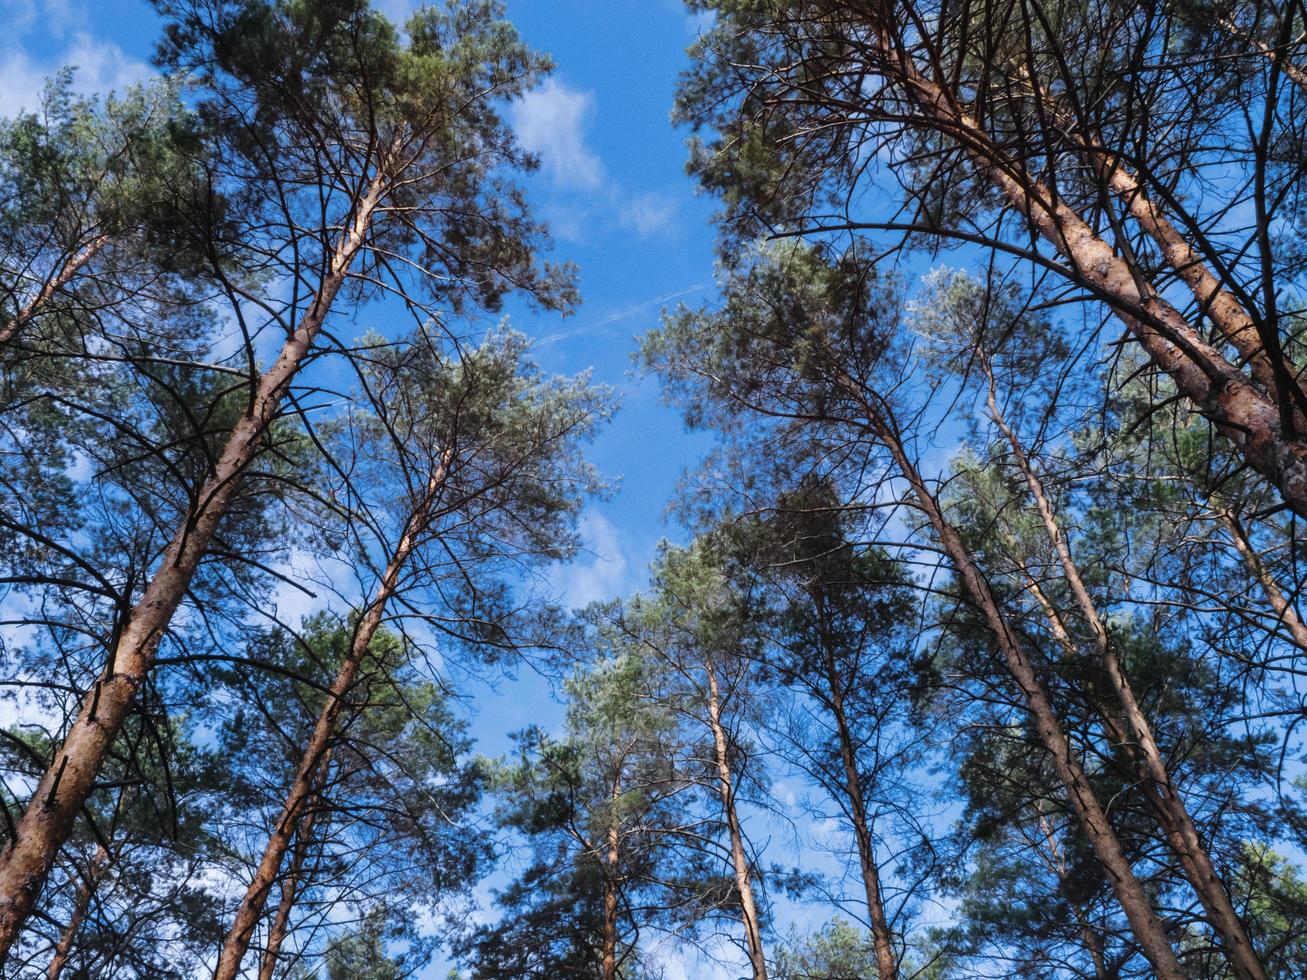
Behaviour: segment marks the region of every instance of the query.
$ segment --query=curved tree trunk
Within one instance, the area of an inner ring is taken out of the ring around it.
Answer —
[[[260,445],[306,355],[310,351],[364,241],[383,192],[385,178],[378,173],[362,193],[309,308],[258,385],[246,414],[233,427],[221,454],[169,544],[140,601],[132,609],[99,679],[95,682],[18,823],[15,838],[0,860],[0,964],[4,959],[33,908],[62,844],[68,839],[78,814],[94,787],[99,770],[153,666],[158,647],[247,468],[259,453]]]
[[[1031,87],[1033,95],[1046,105],[1061,130],[1081,137],[1072,147],[1085,156],[1104,189],[1119,197],[1141,230],[1158,246],[1165,261],[1189,289],[1201,309],[1239,353],[1240,361],[1249,365],[1253,377],[1267,394],[1274,395],[1283,419],[1294,420],[1289,424],[1301,426],[1307,406],[1307,391],[1303,387],[1299,369],[1288,360],[1274,327],[1254,319],[1239,299],[1221,281],[1172,221],[1153,203],[1137,176],[1130,170],[1120,156],[1106,149],[1094,134],[1086,133],[1065,101],[1049,94],[1030,74],[1025,66],[1017,65],[1015,70]]]
[[[1117,315],[1157,367],[1170,376],[1178,388],[1270,483],[1277,487],[1285,503],[1298,514],[1307,517],[1307,440],[1282,425],[1281,408],[1195,330],[1180,312],[1138,276],[1139,270],[1124,259],[1057,195],[1025,171],[1020,162],[1008,158],[979,123],[960,106],[955,98],[915,67],[908,53],[890,39],[893,16],[880,4],[870,19],[882,70],[897,79],[929,125],[960,145],[983,176],[987,177],[1033,229],[1067,259],[1074,278],[1104,301]]]

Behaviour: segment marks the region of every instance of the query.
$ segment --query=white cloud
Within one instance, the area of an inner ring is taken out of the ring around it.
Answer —
[[[526,94],[511,106],[511,121],[518,138],[525,149],[539,156],[543,170],[558,187],[582,190],[596,190],[605,182],[603,163],[586,145],[584,132],[587,120],[594,110],[593,93],[573,89],[551,78],[540,87]]]
[[[622,227],[633,230],[642,237],[647,237],[672,230],[677,208],[675,201],[664,195],[654,192],[649,192],[632,198],[622,207],[619,217],[619,222]]]
[[[616,598],[626,591],[630,563],[624,551],[617,528],[605,518],[595,512],[587,512],[580,522],[583,556],[591,556],[589,561],[576,561],[559,567],[552,577],[553,584],[563,602],[569,607],[579,609],[593,602]]]
[[[122,92],[128,86],[145,80],[154,74],[148,65],[130,57],[116,44],[80,32],[75,34],[56,59],[40,62],[21,48],[12,48],[0,57],[0,115],[11,116],[22,110],[32,110],[38,107],[42,90],[46,80],[64,66],[76,67],[73,88],[77,93],[106,95],[112,91]]]
[[[46,32],[59,33],[68,28],[74,21],[74,14],[69,0],[0,0],[0,14],[11,34],[27,32],[38,25]]]

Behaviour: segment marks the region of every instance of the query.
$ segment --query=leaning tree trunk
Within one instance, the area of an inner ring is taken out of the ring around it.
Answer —
[[[709,724],[714,740],[715,762],[719,778],[719,789],[729,833],[735,882],[741,905],[741,916],[746,938],[746,945],[754,980],[767,980],[767,971],[761,933],[760,919],[752,888],[752,878],[737,810],[733,775],[729,753],[729,742],[721,718],[720,693],[715,669],[710,660],[704,664],[709,687],[707,703]]]
[[[262,376],[247,412],[233,427],[222,452],[170,542],[140,601],[133,607],[98,680],[94,684],[17,825],[15,838],[0,860],[0,964],[4,959],[34,906],[61,846],[69,837],[77,815],[94,789],[96,777],[152,668],[161,641],[247,468],[259,453],[260,445],[305,357],[309,353],[367,235],[386,182],[379,172],[356,201],[351,219],[335,248],[313,301],[269,370]]]
[[[214,980],[235,980],[270,891],[315,786],[315,776],[330,749],[340,715],[367,656],[372,641],[383,620],[387,604],[397,591],[401,572],[428,527],[431,506],[443,486],[453,450],[446,450],[428,483],[425,493],[409,516],[399,542],[384,571],[376,591],[359,620],[351,646],[334,679],[303,753],[291,786],[257,868],[227,934],[215,969]]]
[[[1288,630],[1294,644],[1301,653],[1307,654],[1307,628],[1293,604],[1287,599],[1250,540],[1247,531],[1235,513],[1227,508],[1218,508],[1218,514],[1243,561],[1261,588],[1271,609],[1275,612],[1279,622]]]
[[[1121,710],[1131,756],[1138,761],[1144,778],[1141,788],[1187,878],[1203,906],[1212,927],[1222,939],[1226,956],[1241,980],[1265,980],[1266,975],[1250,939],[1216,870],[1180,793],[1175,786],[1146,717],[1110,641],[1107,630],[1084,581],[1043,486],[1015,431],[1009,426],[997,402],[995,387],[987,353],[980,351],[980,359],[989,380],[987,398],[990,415],[1008,443],[1037,508],[1042,523],[1079,610],[1094,638],[1095,648]]]
[[[887,449],[934,530],[955,569],[963,589],[991,633],[1033,719],[1040,742],[1048,752],[1067,793],[1067,800],[1100,864],[1105,869],[1139,946],[1161,980],[1181,980],[1185,975],[1169,939],[1129,861],[1112,824],[1077,758],[1046,690],[1015,631],[1010,626],[982,572],[974,562],[957,529],[947,522],[939,503],[912,462],[891,421],[866,399],[856,382],[845,374],[838,381],[848,394],[862,404],[871,434]]]
[[[47,969],[46,976],[47,980],[58,980],[66,967],[74,945],[96,890],[104,873],[110,864],[110,855],[101,843],[96,849],[86,877],[77,889],[69,922],[56,945],[54,955]]]
[[[47,280],[34,298],[20,309],[9,322],[0,327],[0,344],[7,343],[16,337],[41,311],[59,290],[63,289],[73,279],[77,272],[95,257],[108,244],[109,236],[102,233],[93,238],[77,252],[67,257],[58,270]]]
[[[1072,276],[1111,307],[1157,367],[1171,377],[1178,388],[1280,493],[1285,503],[1299,515],[1307,516],[1307,440],[1282,426],[1280,407],[1200,335],[1182,314],[1141,278],[1138,269],[1124,259],[1058,196],[999,148],[975,118],[962,109],[955,97],[918,71],[907,52],[890,40],[891,14],[880,6],[871,23],[882,70],[899,81],[927,124],[958,143],[980,171],[1037,233],[1067,258]]]
[[[1293,83],[1307,93],[1307,71],[1288,58],[1282,50],[1270,47],[1241,28],[1230,17],[1218,17],[1217,23],[1224,31],[1244,41],[1261,55],[1280,68]]]
[[[1046,814],[1041,812],[1039,816],[1040,830],[1043,838],[1041,846],[1047,863],[1059,881],[1059,885],[1064,894],[1073,889],[1074,883],[1066,863],[1064,851],[1059,845],[1054,833],[1054,829]],[[1109,976],[1105,961],[1102,938],[1089,921],[1083,906],[1078,902],[1067,901],[1073,908],[1075,917],[1081,931],[1081,940],[1093,964],[1095,980],[1106,980]]]
[[[1078,136],[1072,147],[1084,155],[1104,189],[1122,200],[1139,228],[1157,245],[1164,260],[1188,288],[1204,314],[1213,322],[1222,336],[1233,345],[1263,391],[1276,397],[1282,416],[1301,425],[1307,405],[1307,397],[1298,368],[1290,362],[1281,345],[1275,328],[1255,319],[1238,297],[1228,290],[1181,231],[1151,199],[1136,174],[1129,169],[1119,155],[1108,151],[1092,133],[1086,133],[1065,101],[1051,94],[1031,76],[1024,64],[1015,68],[1047,110],[1061,132]]]
[[[312,834],[318,812],[313,805],[314,800],[319,800],[325,785],[330,763],[331,753],[329,748],[324,755],[315,778],[314,797],[309,802],[295,832],[295,847],[290,866],[282,881],[280,899],[273,919],[260,963],[258,980],[273,980],[281,948],[289,931],[290,916],[299,893],[299,887],[305,863],[312,844]]]

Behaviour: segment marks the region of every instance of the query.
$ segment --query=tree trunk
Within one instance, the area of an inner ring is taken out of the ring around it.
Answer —
[[[359,200],[347,228],[333,252],[328,268],[311,305],[267,372],[262,376],[247,413],[233,427],[220,457],[174,535],[140,601],[132,609],[102,673],[87,696],[52,763],[38,785],[18,826],[15,838],[0,860],[0,965],[33,908],[60,847],[69,837],[76,817],[92,791],[101,766],[154,663],[158,647],[248,466],[259,454],[259,446],[301,364],[311,348],[363,242],[384,188],[384,178],[378,173]]]
[[[894,954],[893,938],[884,909],[878,867],[875,859],[873,839],[866,818],[866,809],[857,762],[856,749],[846,717],[842,684],[832,658],[826,657],[827,681],[832,692],[831,709],[835,720],[842,762],[844,767],[850,817],[855,835],[872,933],[879,980],[895,980],[898,972]]]
[[[69,923],[63,932],[56,946],[54,956],[47,969],[47,980],[58,980],[67,965],[73,947],[100,880],[110,863],[109,855],[103,846],[98,844],[86,877],[77,890]]]
[[[767,980],[767,970],[761,934],[760,920],[751,885],[751,874],[736,806],[727,735],[721,720],[720,694],[715,670],[708,660],[705,667],[709,688],[709,695],[707,704],[709,725],[714,739],[715,760],[719,778],[720,790],[731,843],[731,851],[735,880],[741,903],[741,915],[746,937],[747,950],[753,973],[753,980]]]
[[[620,828],[617,820],[613,818],[607,832],[607,847],[603,902],[602,950],[602,980],[617,980],[617,957],[618,877],[620,854]],[[611,798],[615,805],[621,794],[620,783],[615,779]]]
[[[1288,630],[1295,646],[1303,653],[1307,653],[1307,628],[1294,607],[1286,598],[1253,546],[1243,525],[1231,510],[1220,508],[1218,513],[1241,557],[1261,587],[1268,603],[1281,622]]]
[[[443,484],[453,452],[448,448],[430,479],[424,496],[407,520],[405,529],[374,594],[359,621],[348,653],[339,668],[303,753],[293,781],[252,881],[227,933],[214,974],[214,980],[234,980],[250,944],[254,931],[306,803],[314,792],[315,774],[325,759],[347,697],[367,656],[371,642],[383,620],[386,606],[396,591],[402,569],[427,528],[431,505]]]
[[[1278,64],[1287,77],[1303,91],[1307,93],[1307,71],[1297,65],[1284,55],[1282,51],[1270,47],[1243,30],[1231,18],[1223,17],[1217,20],[1218,25],[1224,30],[1249,44],[1262,55],[1272,62]]]
[[[1030,74],[1023,64],[1015,69],[1030,86],[1033,94],[1047,106],[1060,127],[1068,133],[1080,133],[1080,141],[1074,147],[1084,154],[1104,187],[1122,200],[1140,228],[1157,244],[1165,261],[1184,282],[1199,305],[1251,369],[1254,378],[1266,393],[1275,395],[1283,413],[1302,422],[1307,401],[1297,368],[1289,362],[1272,326],[1264,338],[1257,323],[1237,297],[1226,288],[1173,223],[1154,204],[1139,181],[1118,156],[1104,148],[1094,134],[1084,132],[1078,120],[1062,100],[1049,94]]]
[[[980,569],[976,566],[958,532],[946,519],[938,502],[909,458],[895,429],[864,396],[852,378],[840,378],[849,393],[863,404],[872,433],[886,447],[928,519],[956,571],[964,591],[990,631],[1034,721],[1037,734],[1067,791],[1067,800],[1097,858],[1106,871],[1139,946],[1161,980],[1181,980],[1185,975],[1165,930],[1154,911],[1093,788],[1080,765],[1048,695],[1016,633],[1011,628]]]
[[[1067,902],[1071,906],[1081,931],[1081,939],[1094,967],[1096,980],[1107,980],[1108,974],[1103,953],[1103,945],[1102,938],[1092,926],[1087,917],[1082,906],[1077,902]],[[1046,861],[1058,879],[1061,888],[1065,891],[1070,876],[1066,863],[1064,854],[1056,839],[1053,827],[1046,814],[1040,813],[1039,822],[1043,838],[1041,845],[1046,857]]]
[[[110,237],[106,234],[100,234],[92,239],[80,250],[67,258],[54,276],[47,280],[38,293],[30,302],[20,309],[14,317],[0,328],[0,344],[8,343],[33,319],[57,292],[69,283],[79,270],[95,257],[108,243]]]
[[[1226,957],[1242,980],[1265,980],[1265,973],[1253,946],[1164,762],[1150,725],[1137,700],[1109,638],[1106,627],[1085,584],[1043,486],[1014,430],[1008,425],[998,405],[987,352],[980,351],[980,359],[988,378],[987,402],[991,416],[1009,444],[1033,498],[1050,544],[1053,548],[1079,610],[1094,637],[1094,643],[1126,725],[1133,757],[1141,763],[1142,788],[1185,874],[1203,906],[1212,927],[1222,939]],[[1066,636],[1074,656],[1075,647]]]
[[[1236,446],[1251,466],[1278,488],[1285,503],[1298,514],[1307,517],[1307,442],[1282,428],[1280,408],[1216,350],[1185,320],[1184,316],[1137,275],[1139,270],[1116,254],[1062,199],[1028,174],[1018,161],[1009,159],[973,117],[964,112],[953,97],[917,70],[907,53],[890,41],[885,26],[892,21],[884,11],[872,23],[884,71],[897,77],[929,123],[958,144],[1035,231],[1066,257],[1077,280],[1106,302],[1126,326],[1156,366],[1171,377],[1179,390]]]
[[[280,950],[289,931],[289,921],[297,896],[299,884],[312,842],[312,832],[318,813],[310,799],[295,832],[295,847],[289,869],[282,881],[280,898],[259,968],[258,980],[273,980]],[[318,800],[325,785],[330,763],[331,752],[329,748],[325,753],[316,775],[314,797]]]

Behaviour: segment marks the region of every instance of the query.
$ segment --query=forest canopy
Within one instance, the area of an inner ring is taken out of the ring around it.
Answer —
[[[1299,520],[1307,519],[1307,9],[1295,1],[686,0],[674,62],[653,59],[657,31],[615,42],[578,22],[556,57],[535,46],[530,12],[499,0],[150,0],[150,67],[127,84],[98,85],[74,63],[52,69],[39,91],[0,100],[0,260],[0,970],[5,977],[397,980],[404,978],[935,980],[987,977],[1288,979],[1307,976],[1307,633]],[[577,68],[662,101],[619,167],[582,143],[594,98],[559,81]],[[596,260],[600,294],[647,298],[572,327],[591,286],[570,250]],[[649,547],[579,580],[599,529]],[[706,223],[634,186],[652,174],[696,191]],[[703,281],[664,290],[674,259]]]

